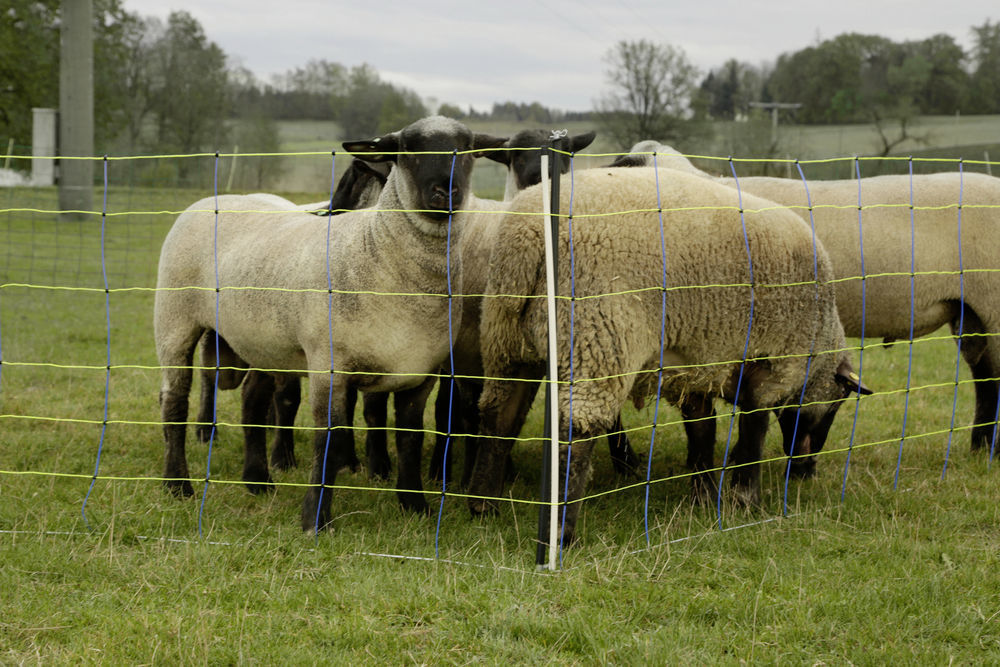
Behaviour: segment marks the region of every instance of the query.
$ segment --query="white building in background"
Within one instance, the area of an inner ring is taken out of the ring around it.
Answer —
[[[33,123],[32,140],[33,154],[31,174],[31,184],[37,186],[51,186],[55,184],[55,177],[56,173],[55,162],[57,135],[57,110],[48,108],[33,108]],[[43,159],[47,157],[52,159]]]

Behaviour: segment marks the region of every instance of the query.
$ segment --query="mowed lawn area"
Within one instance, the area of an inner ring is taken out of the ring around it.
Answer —
[[[59,220],[54,189],[13,188],[0,192],[0,591],[0,663],[428,663],[817,663],[992,664],[1000,661],[1000,472],[986,453],[968,449],[974,387],[949,331],[884,346],[880,340],[851,341],[873,395],[844,405],[811,480],[788,481],[776,427],[766,444],[761,507],[692,506],[685,468],[685,440],[678,411],[661,404],[653,438],[654,406],[627,407],[623,420],[634,445],[650,463],[650,478],[618,478],[600,443],[589,498],[580,517],[580,543],[564,552],[558,573],[535,569],[542,410],[536,405],[514,453],[516,475],[508,485],[509,500],[495,517],[471,520],[459,486],[431,486],[431,516],[409,516],[399,509],[392,483],[369,480],[364,469],[338,476],[331,529],[315,536],[298,529],[311,437],[308,409],[300,410],[295,437],[300,467],[276,474],[274,493],[252,496],[241,485],[242,449],[238,390],[220,394],[217,437],[210,448],[188,435],[188,459],[197,482],[195,498],[178,501],[162,487],[163,445],[158,404],[159,377],[152,333],[153,290],[160,244],[178,211],[214,189],[138,188],[115,185],[125,165],[111,165],[106,214],[75,221]],[[732,410],[720,401],[718,462],[725,452]],[[294,201],[315,201],[326,187],[318,186],[283,190]],[[364,421],[356,415],[356,448],[363,455]],[[330,171],[329,156],[312,167]]]

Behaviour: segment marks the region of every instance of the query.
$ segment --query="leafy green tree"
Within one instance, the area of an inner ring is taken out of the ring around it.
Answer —
[[[32,107],[58,108],[59,100],[60,35],[59,26],[61,4],[59,0],[4,0],[0,6],[0,89],[0,137],[11,137],[20,145],[29,145],[32,137]],[[118,74],[123,62],[123,38],[136,16],[124,10],[121,0],[95,0],[93,5],[94,59],[95,148],[102,152],[119,129],[122,108],[127,100],[120,90]]]
[[[0,27],[0,136],[11,136],[17,144],[28,145],[31,139],[31,108],[36,107],[57,107],[58,103],[59,32],[58,28],[59,0],[34,1],[30,0],[5,0]]]
[[[466,113],[457,106],[449,103],[445,103],[440,105],[437,112],[440,115],[455,119],[460,120],[466,117]]]
[[[153,44],[150,75],[153,79],[152,104],[157,119],[156,140],[158,150],[188,153],[217,149],[224,143],[226,136],[225,120],[229,116],[231,105],[226,57],[220,47],[208,40],[199,22],[187,12],[175,11],[169,15],[166,26]]]
[[[974,68],[971,78],[969,102],[971,111],[975,113],[1000,113],[1000,22],[993,23],[987,19],[982,26],[973,26],[974,42],[972,57]]]
[[[382,81],[374,68],[367,64],[351,68],[349,75],[349,83],[346,95],[337,99],[335,106],[339,111],[338,117],[344,137],[351,138],[367,137],[399,129],[427,114],[427,110],[417,93]]]
[[[698,73],[682,49],[645,40],[633,41],[621,40],[605,54],[606,76],[611,88],[596,102],[597,119],[604,132],[621,148],[628,148],[638,141],[648,139],[676,142],[684,134],[685,120],[689,115]]]
[[[256,113],[240,119],[235,124],[234,141],[241,154],[250,153],[278,153],[280,149],[280,138],[276,120],[263,114]],[[237,174],[235,182],[240,189],[259,190],[269,187],[276,175],[280,172],[283,158],[279,156],[265,155],[248,155],[237,158],[236,166]]]
[[[938,34],[914,44],[914,52],[930,64],[930,70],[923,89],[918,93],[916,102],[922,114],[952,114],[961,109],[970,84],[970,77],[963,65],[967,57],[964,51],[950,35]]]
[[[762,69],[730,58],[721,67],[711,71],[702,82],[699,91],[699,106],[713,119],[731,120],[738,117],[746,117],[750,109],[750,102],[762,100],[764,77]]]
[[[876,80],[883,75],[893,43],[884,37],[854,33],[847,33],[794,53],[779,56],[773,72],[765,85],[766,97],[772,101],[804,104],[796,116],[802,123],[844,123],[864,120],[865,96],[876,90]]]

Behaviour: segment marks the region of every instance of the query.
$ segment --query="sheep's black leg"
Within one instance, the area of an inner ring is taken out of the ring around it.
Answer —
[[[996,380],[978,379],[983,378],[996,377],[995,371],[982,369],[989,364],[978,364],[972,367],[973,377],[977,379],[974,385],[975,389],[975,416],[971,439],[971,447],[973,451],[983,449],[989,450],[993,447],[994,434],[996,430],[996,415],[998,399],[1000,395],[1000,384]]]
[[[447,471],[447,479],[451,480],[450,467],[452,456],[452,446],[445,448],[450,438],[452,445],[454,441],[453,433],[457,432],[452,405],[457,405],[458,399],[458,390],[452,378],[441,378],[438,385],[438,391],[435,398],[435,428],[438,433],[435,437],[435,444],[430,458],[429,469],[429,478],[435,482],[440,482]],[[444,461],[446,450],[448,460]],[[452,418],[449,424],[450,413]],[[454,402],[452,399],[454,393]]]
[[[196,435],[201,442],[209,442],[212,432],[212,423],[215,417],[216,392],[233,389],[240,385],[247,371],[237,369],[248,367],[245,361],[239,358],[223,338],[216,339],[215,331],[207,330],[200,340],[201,357],[200,364],[203,368],[200,372],[201,382],[199,407],[196,430]]]
[[[620,413],[609,431],[607,438],[608,445],[613,466],[616,474],[628,477],[635,476],[641,462],[631,445],[625,430]]]
[[[353,442],[355,433],[354,427],[354,417],[356,409],[358,394],[358,390],[352,386],[348,386],[346,390],[346,408],[347,422],[351,427],[351,432],[352,444],[351,448],[349,469],[353,472],[357,472],[360,468],[360,462],[357,456],[355,447]]]
[[[242,422],[244,426],[244,465],[242,478],[250,492],[256,494],[273,489],[268,468],[266,445],[266,424],[269,410],[275,391],[275,380],[272,375],[258,371],[250,371],[242,384]]]
[[[951,329],[954,335],[962,334],[960,346],[962,355],[969,367],[974,380],[975,400],[975,413],[971,437],[971,447],[973,451],[984,449],[988,451],[992,448],[996,429],[996,417],[1000,384],[995,378],[1000,374],[1000,369],[992,360],[996,355],[993,349],[996,345],[991,336],[979,335],[989,333],[977,313],[966,304],[962,304],[961,323],[963,331],[959,331],[960,318],[956,314],[951,323]]]
[[[394,405],[398,430],[395,437],[397,450],[397,489],[400,502],[405,509],[416,512],[427,512],[428,505],[423,493],[421,469],[423,437],[423,415],[428,397],[437,379],[429,376],[421,385],[394,393]]]
[[[365,438],[366,457],[368,461],[369,476],[380,479],[388,479],[391,471],[391,465],[388,453],[387,438],[388,407],[389,393],[364,393],[363,398],[363,415],[367,428]],[[398,413],[396,426],[400,427]]]
[[[718,486],[715,473],[705,472],[714,468],[714,451],[716,439],[716,425],[714,405],[711,397],[701,394],[692,394],[687,396],[680,406],[688,443],[687,468],[697,474],[692,477],[692,497],[695,503],[710,503],[716,498]]]
[[[463,432],[468,435],[465,439],[462,484],[464,488],[468,488],[471,480],[480,442],[478,435],[480,431],[480,422],[479,401],[483,388],[482,383],[477,381],[465,381],[460,384],[460,413]],[[514,465],[508,453],[506,465],[506,480],[510,480],[514,474]]]
[[[215,339],[214,332],[208,332],[201,338],[201,364],[203,368],[199,373],[200,381],[200,392],[199,409],[197,419],[199,423],[195,428],[195,432],[199,441],[206,443],[210,441],[213,429],[212,425],[215,419],[216,372],[212,367],[217,366],[217,358],[215,352]]]
[[[293,427],[301,399],[301,384],[299,378],[293,375],[283,374],[275,379],[275,387],[272,398],[275,426],[271,455],[271,465],[280,470],[289,470],[297,465],[294,450],[294,432]]]
[[[200,442],[206,443],[210,441],[213,429],[213,423],[215,419],[215,388],[214,371],[202,371],[201,374],[199,409],[197,419],[198,424],[195,428],[196,436]]]
[[[438,390],[435,400],[435,426],[437,432],[429,466],[429,476],[432,481],[438,482],[445,478],[450,482],[452,478],[451,471],[455,441],[454,433],[460,432],[460,391],[456,381],[451,378],[442,377],[438,384]]]
[[[193,329],[184,334],[176,327],[165,340],[157,339],[158,355],[163,377],[159,396],[165,444],[165,456],[164,485],[176,496],[192,496],[193,491],[186,459],[186,435],[189,395],[192,379],[191,365],[194,349],[202,332]]]
[[[589,434],[580,429],[580,440],[573,442],[571,447],[564,445],[560,447],[560,471],[565,473],[568,457],[569,471],[569,478],[565,488],[559,494],[566,503],[564,512],[560,512],[560,520],[562,524],[562,546],[570,546],[576,539],[575,527],[582,507],[582,499],[585,495],[592,469],[591,460],[596,434]],[[560,474],[560,480],[566,479]],[[565,432],[561,437],[565,440]]]
[[[739,418],[739,435],[736,445],[732,448],[731,464],[732,468],[727,472],[737,493],[737,502],[747,506],[757,505],[760,500],[760,461],[762,457],[763,445],[768,426],[769,412],[762,409],[741,414]]]
[[[469,487],[469,507],[473,515],[493,513],[497,510],[496,499],[502,494],[505,477],[505,470],[513,445],[512,438],[518,434],[524,422],[538,388],[538,382],[487,380],[484,386],[481,403],[480,428],[482,436],[479,443]],[[515,377],[541,378],[542,372],[521,374]]]
[[[161,391],[160,398],[165,444],[165,485],[175,496],[192,496],[193,491],[186,459],[185,433],[188,408],[188,395],[182,386],[174,391]],[[190,388],[190,379],[187,384]]]
[[[998,373],[985,353],[978,360],[969,363],[971,372],[974,379],[975,397],[975,413],[971,438],[971,447],[973,451],[984,449],[988,451],[992,448],[996,429],[996,418],[998,398],[1000,394],[1000,384],[996,379]],[[968,361],[970,355],[965,355]]]
[[[324,484],[328,486],[335,484],[338,470],[348,464],[353,456],[353,439],[346,411],[346,391],[342,382],[336,384],[332,393],[332,403],[328,403],[330,377],[314,374],[310,380],[310,393],[314,423],[317,427],[314,438],[310,479],[311,486],[305,495],[301,517],[302,530],[320,530],[329,523],[332,488],[319,488]]]
[[[783,409],[778,415],[778,420],[782,433],[782,446],[786,456],[793,457],[788,459],[788,472],[790,477],[801,479],[809,478],[815,476],[816,462],[816,457],[811,455],[811,451],[801,451],[809,446],[811,438],[805,437],[806,421],[798,416],[799,408],[791,407]],[[800,451],[795,451],[797,446]]]

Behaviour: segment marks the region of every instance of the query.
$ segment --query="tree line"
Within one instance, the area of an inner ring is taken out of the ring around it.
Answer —
[[[531,122],[545,125],[570,120],[596,120],[614,141],[625,148],[638,139],[655,138],[666,141],[705,137],[713,120],[740,120],[754,115],[752,102],[798,102],[793,120],[802,123],[875,123],[889,149],[896,135],[905,136],[907,119],[924,114],[1000,114],[1000,22],[972,27],[973,47],[967,53],[950,35],[938,34],[923,40],[897,42],[875,35],[843,34],[798,51],[783,54],[773,63],[754,65],[732,59],[702,76],[680,48],[643,40],[618,42],[606,55],[608,87],[591,110],[566,113],[536,102],[497,101],[489,112],[426,101],[417,92],[385,81],[370,64],[351,66],[316,59],[265,82],[227,56],[189,12],[173,11],[164,21],[127,12],[120,0],[94,0],[95,145],[102,154],[186,153],[217,149],[233,143],[248,151],[275,152],[279,149],[275,120],[318,119],[337,121],[346,136],[371,136],[400,127],[432,111],[463,119]],[[4,19],[0,24],[0,136],[21,145],[30,144],[32,107],[58,107],[59,0],[4,0]],[[895,136],[887,128],[898,125]]]
[[[922,40],[898,42],[876,35],[845,33],[800,50],[782,54],[775,62],[755,65],[732,58],[702,77],[681,49],[645,40],[619,42],[605,55],[608,89],[598,101],[595,113],[607,132],[624,148],[645,137],[684,143],[684,139],[701,138],[712,131],[706,126],[713,120],[747,120],[762,115],[754,106],[773,102],[797,105],[797,109],[782,111],[792,121],[805,124],[872,123],[881,137],[883,155],[909,136],[908,125],[918,115],[1000,114],[1000,24],[986,20],[981,26],[972,26],[973,46],[968,52],[949,35],[938,34]]]

